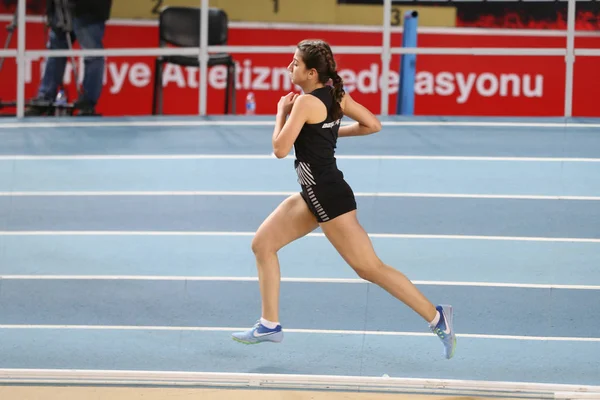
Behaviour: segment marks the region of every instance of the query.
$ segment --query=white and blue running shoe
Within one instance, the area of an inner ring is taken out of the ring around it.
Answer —
[[[439,321],[435,327],[431,327],[432,332],[436,334],[441,340],[444,346],[445,357],[448,359],[452,358],[454,355],[456,344],[456,339],[453,327],[453,310],[451,305],[438,305],[436,308],[440,315]]]
[[[236,332],[232,334],[232,339],[245,344],[257,344],[263,342],[273,342],[280,343],[283,339],[283,333],[282,326],[280,325],[273,329],[270,329],[261,324],[259,319],[252,328],[246,331],[242,332]]]

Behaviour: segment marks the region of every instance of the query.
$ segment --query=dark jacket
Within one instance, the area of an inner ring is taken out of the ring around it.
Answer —
[[[73,17],[84,18],[93,21],[105,21],[109,19],[112,5],[112,0],[68,0],[67,2],[72,12]],[[55,0],[47,0],[47,14],[49,17],[55,14],[55,9],[56,5]]]

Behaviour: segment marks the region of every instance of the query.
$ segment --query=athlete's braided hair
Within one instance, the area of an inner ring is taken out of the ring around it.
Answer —
[[[333,118],[337,119],[341,118],[343,114],[340,104],[345,93],[343,86],[343,81],[337,72],[337,66],[330,47],[328,43],[322,40],[304,40],[297,45],[302,54],[302,58],[308,70],[313,68],[317,71],[319,82],[326,85],[331,78],[332,82],[332,92],[334,100],[331,111]]]

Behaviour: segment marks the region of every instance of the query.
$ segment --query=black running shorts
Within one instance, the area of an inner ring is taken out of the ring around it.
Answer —
[[[320,223],[329,221],[341,215],[356,209],[357,207],[353,191],[344,179],[333,183],[328,183],[306,186],[301,184],[302,190],[300,193],[308,207]]]

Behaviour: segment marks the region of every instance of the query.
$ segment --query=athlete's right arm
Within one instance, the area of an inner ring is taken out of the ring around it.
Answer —
[[[356,121],[356,123],[340,127],[338,133],[338,137],[359,136],[371,134],[381,131],[381,124],[377,117],[366,108],[356,101],[347,93],[343,96],[341,104],[344,115]]]

